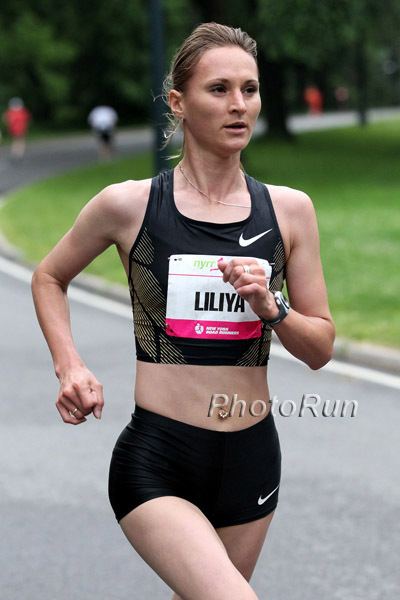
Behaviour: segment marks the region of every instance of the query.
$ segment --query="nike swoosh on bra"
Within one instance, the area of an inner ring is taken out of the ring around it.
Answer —
[[[261,495],[258,500],[258,505],[262,505],[267,499],[271,497],[274,493],[279,487],[279,483],[278,486],[269,494],[264,498],[263,499]]]
[[[244,247],[245,247],[253,243],[271,231],[272,231],[272,228],[268,230],[251,238],[247,239],[243,239],[243,232],[240,236],[239,240],[239,244]]]

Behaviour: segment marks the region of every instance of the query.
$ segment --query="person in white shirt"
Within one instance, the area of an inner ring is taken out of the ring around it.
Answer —
[[[110,159],[112,155],[113,143],[113,136],[115,127],[118,120],[118,116],[115,110],[109,106],[102,105],[93,108],[88,117],[88,122],[98,139],[99,143],[98,150],[100,159]]]

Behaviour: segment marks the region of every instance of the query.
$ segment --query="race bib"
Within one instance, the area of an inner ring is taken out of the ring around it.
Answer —
[[[217,261],[222,260],[228,261],[239,257],[208,255],[181,254],[169,256],[169,265],[166,317],[166,333],[171,336],[189,338],[217,339],[221,340],[234,339],[240,340],[261,337],[261,321],[251,308],[247,301],[239,296],[231,284],[223,281],[223,275],[217,265]],[[268,286],[271,274],[271,266],[267,260],[254,258],[265,270]]]

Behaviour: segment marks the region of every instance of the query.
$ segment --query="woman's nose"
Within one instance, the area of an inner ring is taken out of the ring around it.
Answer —
[[[241,90],[237,90],[239,91],[234,91],[232,96],[231,103],[231,109],[232,111],[245,112],[246,110],[246,104]]]

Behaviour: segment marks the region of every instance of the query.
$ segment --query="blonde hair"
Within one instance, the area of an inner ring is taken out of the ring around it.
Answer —
[[[231,46],[237,46],[241,48],[252,56],[257,64],[257,46],[255,40],[239,28],[234,28],[213,22],[204,23],[195,28],[191,34],[186,38],[175,54],[171,62],[170,70],[164,81],[163,88],[163,99],[168,106],[168,100],[169,92],[174,89],[180,92],[184,91],[187,82],[193,74],[194,69],[202,56],[207,50],[218,47]],[[172,111],[166,113],[168,124],[164,132],[165,142],[163,146],[165,148],[179,128],[180,120],[176,117]]]

